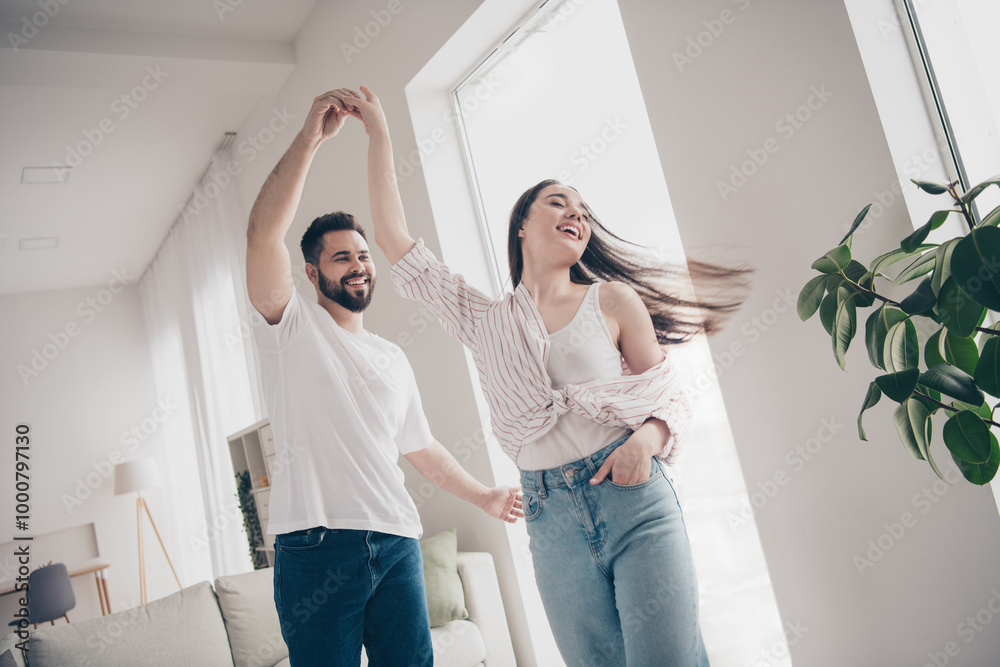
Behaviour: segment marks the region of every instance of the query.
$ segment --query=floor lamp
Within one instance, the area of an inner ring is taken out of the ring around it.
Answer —
[[[142,515],[144,511],[154,531],[179,588],[182,588],[181,584],[141,492],[162,485],[162,482],[156,462],[152,457],[116,464],[114,475],[114,495],[121,495],[137,491],[137,511],[138,548],[140,587],[140,600],[142,605],[147,603],[143,539]]]

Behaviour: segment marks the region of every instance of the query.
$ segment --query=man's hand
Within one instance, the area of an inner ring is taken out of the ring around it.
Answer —
[[[649,419],[606,459],[604,463],[591,480],[590,484],[600,484],[610,472],[613,484],[624,485],[631,485],[640,483],[650,478],[651,459],[662,451],[664,444],[670,439],[670,433],[665,423],[658,419]]]
[[[499,486],[487,490],[478,505],[482,510],[492,517],[511,523],[516,523],[517,519],[525,517],[522,509],[522,495],[519,487]]]
[[[387,125],[381,105],[379,100],[371,90],[362,84],[360,88],[364,96],[358,94],[348,89],[343,89],[335,92],[347,91],[338,98],[349,115],[356,117],[364,123],[366,133],[370,136],[375,132],[387,134]]]
[[[311,144],[317,146],[338,133],[348,116],[354,115],[360,118],[360,115],[351,112],[344,103],[344,99],[356,99],[361,96],[351,89],[341,88],[323,94],[315,98],[301,131],[301,136]]]

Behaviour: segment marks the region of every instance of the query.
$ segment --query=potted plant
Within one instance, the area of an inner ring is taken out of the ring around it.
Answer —
[[[834,355],[842,370],[846,365],[846,352],[858,332],[859,310],[873,309],[864,322],[864,340],[871,365],[883,372],[870,382],[857,420],[860,439],[866,440],[862,416],[884,396],[898,404],[893,413],[893,421],[903,445],[913,457],[927,462],[938,476],[944,479],[932,455],[933,422],[943,423],[942,439],[958,468],[969,482],[982,485],[993,479],[1000,464],[1000,444],[991,429],[1000,425],[994,414],[1000,399],[1000,324],[983,327],[987,317],[994,323],[1000,308],[1000,206],[977,222],[973,213],[973,201],[990,186],[1000,186],[1000,177],[993,177],[960,194],[955,183],[943,184],[913,180],[914,185],[932,195],[949,195],[953,204],[934,213],[926,223],[902,240],[899,247],[873,259],[867,267],[852,256],[852,239],[872,205],[861,210],[841,243],[811,264],[819,274],[807,282],[798,297],[797,312],[804,322],[818,312],[823,326],[831,337]],[[954,213],[962,217],[969,233],[938,244],[925,242],[931,231],[937,229]],[[933,332],[920,342],[917,325],[929,325]],[[891,279],[884,271],[904,261],[906,266]],[[910,293],[899,296],[902,285],[907,285]]]

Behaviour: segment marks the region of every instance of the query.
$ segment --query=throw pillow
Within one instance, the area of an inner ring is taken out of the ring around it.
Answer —
[[[457,534],[454,528],[421,541],[420,546],[422,553],[426,594],[431,627],[436,627],[454,620],[468,619],[468,612],[465,606],[465,594],[457,568]]]
[[[0,667],[18,667],[17,663],[10,649],[8,649],[2,654],[0,654]]]

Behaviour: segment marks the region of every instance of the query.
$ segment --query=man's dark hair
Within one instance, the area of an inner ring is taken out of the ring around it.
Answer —
[[[301,249],[306,262],[318,267],[320,262],[320,256],[324,248],[324,236],[327,232],[347,230],[353,230],[357,232],[367,241],[365,230],[356,220],[353,215],[341,211],[337,211],[315,218],[303,235],[300,244]]]

